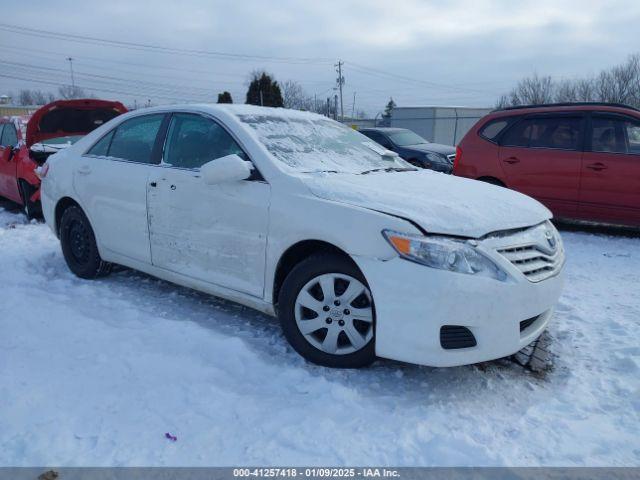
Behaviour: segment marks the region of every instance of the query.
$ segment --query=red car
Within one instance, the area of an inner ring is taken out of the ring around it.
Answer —
[[[481,180],[514,189],[535,198],[547,206],[556,217],[625,225],[640,226],[640,110],[625,105],[598,103],[578,103],[515,107],[495,111],[484,117],[467,133],[458,146],[453,171],[454,175]]]
[[[0,119],[0,195],[23,206],[29,218],[38,215],[40,211],[40,180],[35,173],[35,169],[46,161],[48,156],[72,144],[80,138],[111,119],[127,111],[126,107],[120,102],[91,99],[54,101],[38,109],[30,118],[26,127],[26,138],[24,138],[18,122],[8,118]]]

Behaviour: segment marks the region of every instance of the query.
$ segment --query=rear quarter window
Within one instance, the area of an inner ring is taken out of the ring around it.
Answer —
[[[480,136],[488,140],[496,143],[499,136],[505,130],[507,126],[514,122],[514,118],[498,118],[488,122],[488,123],[483,126],[479,132]]]

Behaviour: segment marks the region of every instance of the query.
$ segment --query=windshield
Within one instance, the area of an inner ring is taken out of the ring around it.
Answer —
[[[260,141],[276,159],[299,172],[362,173],[366,171],[403,168],[413,168],[408,163],[398,157],[383,156],[386,150],[363,135],[350,128],[330,119],[314,115],[287,115],[252,114],[250,115],[239,115],[240,120],[251,127],[257,134]]]
[[[428,141],[415,133],[411,131],[407,130],[389,133],[389,136],[394,143],[399,146],[407,146],[421,144],[429,143]]]

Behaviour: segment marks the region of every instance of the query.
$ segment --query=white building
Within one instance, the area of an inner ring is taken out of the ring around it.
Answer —
[[[416,106],[412,107],[395,107],[392,111],[390,123],[391,127],[405,128],[413,131],[431,142],[449,145],[456,145],[473,125],[481,118],[493,110],[492,108],[485,108],[442,106]]]

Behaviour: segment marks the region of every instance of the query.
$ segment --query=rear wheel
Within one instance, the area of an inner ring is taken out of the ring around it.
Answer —
[[[64,211],[60,223],[60,238],[63,254],[66,262],[70,270],[80,278],[91,279],[107,275],[111,269],[111,264],[102,260],[99,254],[94,233],[86,216],[82,210],[76,206],[71,206]]]
[[[279,297],[279,315],[285,337],[297,352],[311,362],[328,367],[355,368],[368,365],[375,360],[374,340],[375,312],[370,290],[363,276],[354,264],[344,257],[332,254],[313,255],[293,268],[283,283]]]

